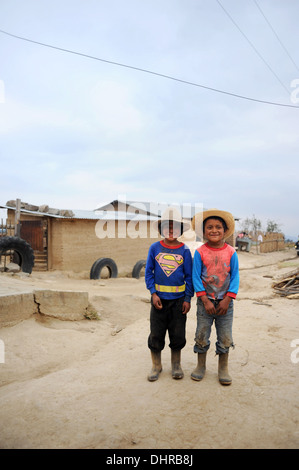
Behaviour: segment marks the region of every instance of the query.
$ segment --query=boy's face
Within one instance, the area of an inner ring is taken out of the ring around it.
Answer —
[[[215,246],[218,245],[223,242],[224,238],[225,232],[222,222],[216,219],[210,218],[206,220],[205,225],[204,232],[204,236],[208,241],[210,244]]]
[[[168,240],[176,240],[181,234],[181,224],[171,221],[169,221],[161,225],[161,234]]]

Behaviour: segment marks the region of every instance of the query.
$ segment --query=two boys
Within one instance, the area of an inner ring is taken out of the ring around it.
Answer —
[[[178,212],[171,208],[163,214],[161,221],[157,221],[157,227],[164,238],[150,246],[146,267],[145,277],[146,285],[152,296],[151,302],[150,325],[151,330],[148,340],[148,346],[151,352],[153,366],[148,378],[149,382],[157,380],[162,369],[161,358],[161,352],[165,345],[165,336],[168,329],[171,351],[172,373],[173,378],[180,379],[184,376],[180,363],[181,350],[186,344],[185,331],[186,315],[190,309],[191,298],[194,292],[193,285],[197,298],[197,325],[195,339],[194,351],[198,356],[197,368],[190,374],[193,380],[200,381],[204,376],[206,365],[206,355],[210,345],[209,337],[214,320],[217,334],[216,353],[219,357],[218,373],[220,384],[225,385],[230,385],[232,380],[228,372],[228,350],[233,345],[232,334],[233,310],[233,300],[237,295],[239,283],[238,259],[235,250],[224,241],[234,232],[234,220],[231,213],[214,209],[202,213],[203,229],[203,237],[208,241],[195,251],[193,264],[190,250],[185,244],[181,243],[176,239],[191,226],[183,222]],[[196,214],[192,221],[192,226],[197,235],[202,235],[201,228],[198,222],[202,214]]]

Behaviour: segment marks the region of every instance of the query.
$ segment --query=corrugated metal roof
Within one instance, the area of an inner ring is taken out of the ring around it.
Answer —
[[[137,214],[121,211],[104,211],[74,210],[70,211],[74,214],[72,217],[56,214],[52,214],[47,212],[31,211],[21,208],[20,211],[21,213],[41,217],[49,217],[63,219],[74,219],[97,220],[123,220],[146,221],[152,221],[157,220],[157,217],[154,217],[141,214]],[[16,210],[16,207],[8,206],[4,205],[0,205],[0,208],[7,209]]]
[[[52,214],[43,212],[36,211],[32,211],[21,208],[20,211],[22,213],[27,213],[27,214],[41,217],[45,216],[57,218],[62,218],[62,219],[66,218],[65,216]],[[5,209],[16,210],[16,207],[3,205],[0,205],[0,208]]]
[[[145,201],[129,201],[118,199],[120,200],[115,200],[94,210],[97,211],[105,210],[110,211],[113,206],[119,203],[127,206],[128,210],[132,210],[133,214],[135,210],[141,210],[147,212],[150,216],[158,218],[162,216],[163,212],[170,207],[173,207],[180,211],[181,215],[184,219],[192,219],[195,214],[204,210],[208,208],[202,207],[201,203],[174,203],[170,204],[166,203],[151,202]],[[236,221],[240,220],[240,218],[234,216],[234,220]]]
[[[141,214],[133,213],[135,212],[124,211],[102,210],[102,208],[91,210],[76,210],[74,209],[70,211],[74,214],[72,217],[63,215],[46,212],[32,211],[22,208],[20,209],[21,213],[26,213],[30,215],[42,217],[49,217],[63,219],[76,219],[97,220],[101,219],[106,220],[120,220],[149,221],[153,221],[161,217],[161,209],[164,205],[163,204],[142,202],[138,203],[134,203],[130,201],[126,201],[126,203],[137,210],[144,207],[148,210],[151,215]],[[192,214],[194,211],[195,207],[191,205],[189,209],[187,205],[188,209],[184,218],[192,218]],[[0,205],[0,208],[7,209],[16,210],[16,207],[4,205]],[[233,218],[237,221],[239,220],[238,216]],[[165,203],[165,208],[170,207]],[[191,214],[188,212],[191,207]],[[108,207],[108,205],[102,207]]]
[[[112,207],[113,207],[119,204],[126,206],[128,211],[134,212],[140,210],[147,213],[152,216],[161,217],[164,211],[171,207],[176,208],[181,214],[183,218],[191,218],[198,212],[202,209],[201,204],[189,203],[181,203],[183,204],[175,203],[171,204],[165,203],[152,202],[144,201],[129,201],[119,199],[121,200],[115,200],[96,209],[97,210],[106,210],[110,211]]]

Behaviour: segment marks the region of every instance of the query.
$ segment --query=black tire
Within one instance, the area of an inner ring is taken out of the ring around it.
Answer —
[[[22,239],[17,237],[0,237],[0,256],[9,250],[14,251],[14,259],[20,266],[22,271],[31,274],[34,263],[34,252],[32,248],[29,243]]]
[[[90,273],[90,279],[100,279],[100,275],[103,268],[106,267],[108,268],[110,275],[109,277],[113,278],[117,278],[118,274],[118,269],[116,264],[112,259],[108,258],[101,258],[97,260],[96,260],[92,266]]]
[[[132,273],[132,277],[138,279],[140,278],[140,274],[142,269],[146,266],[146,261],[144,260],[141,260],[137,261],[133,268]]]

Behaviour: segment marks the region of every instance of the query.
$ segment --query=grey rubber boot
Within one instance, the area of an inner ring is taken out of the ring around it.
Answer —
[[[184,374],[182,370],[180,362],[181,362],[181,350],[171,350],[171,355],[172,373],[172,377],[175,379],[182,379],[184,376]]]
[[[223,385],[229,385],[232,383],[232,379],[228,371],[228,353],[223,353],[225,354],[219,354],[218,371],[219,382]]]
[[[198,353],[198,363],[196,368],[191,374],[191,378],[196,381],[201,381],[203,378],[205,374],[206,368],[206,358],[207,354],[206,352],[204,353]]]
[[[154,381],[158,380],[159,375],[162,370],[161,357],[161,352],[162,351],[158,352],[151,351],[152,364],[152,368],[150,373],[148,376],[148,380],[150,381]]]

